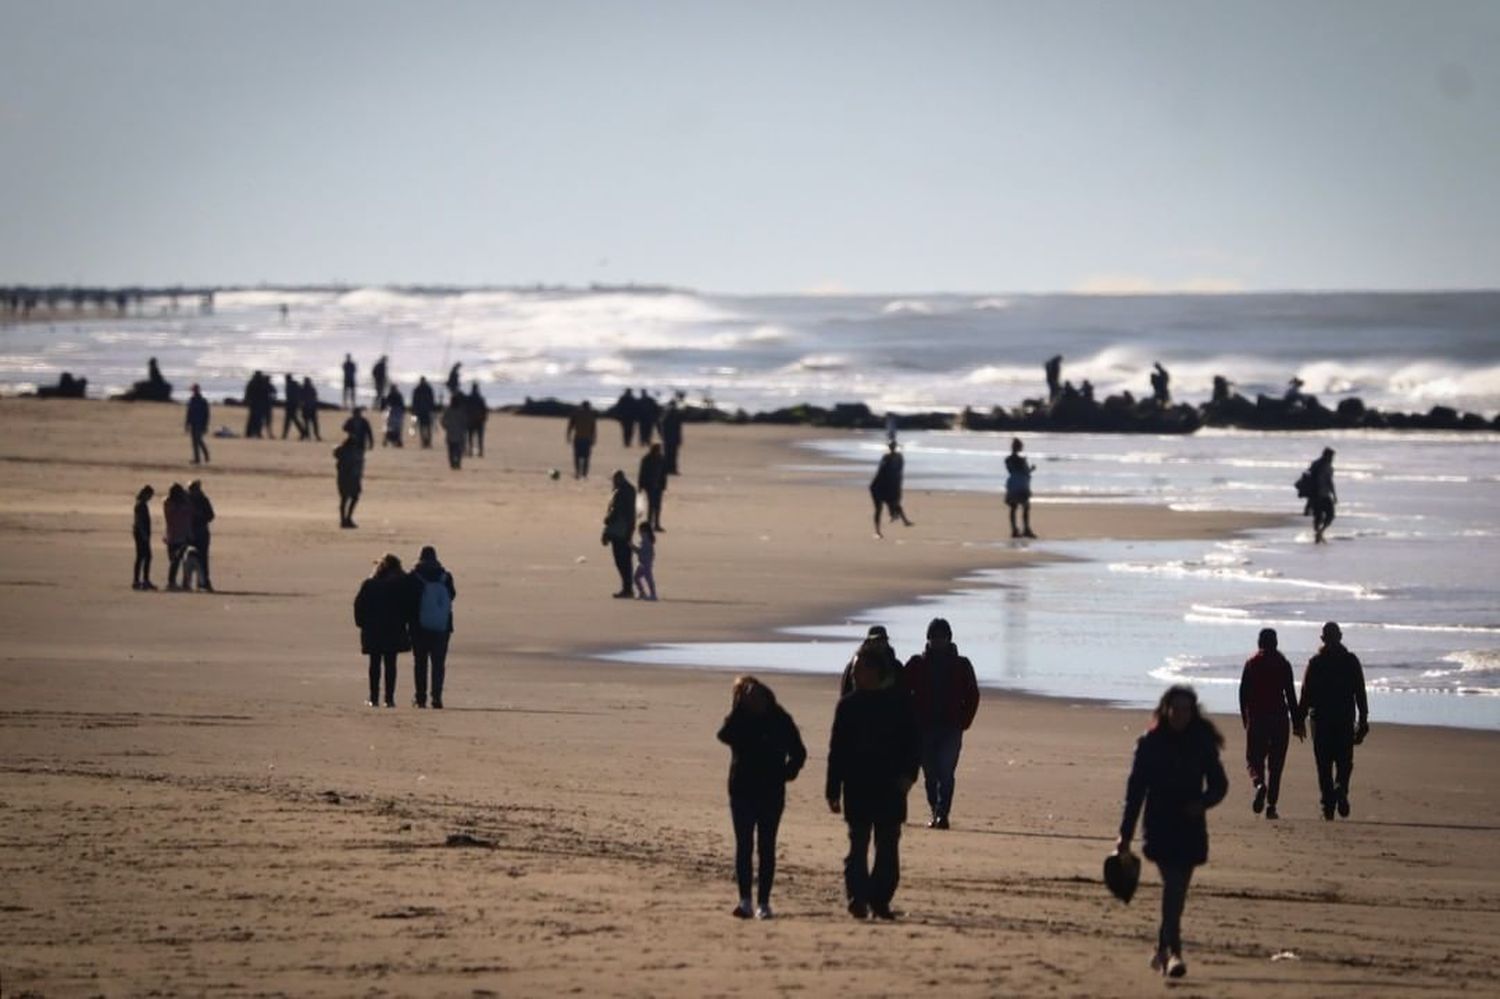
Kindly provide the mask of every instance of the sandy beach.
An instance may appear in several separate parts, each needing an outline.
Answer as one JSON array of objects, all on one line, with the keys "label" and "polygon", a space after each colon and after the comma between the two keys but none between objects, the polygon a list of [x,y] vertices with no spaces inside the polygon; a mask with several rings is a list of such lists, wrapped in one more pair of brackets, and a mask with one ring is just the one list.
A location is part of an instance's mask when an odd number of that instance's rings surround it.
[{"label": "sandy beach", "polygon": [[[591,654],[663,641],[746,639],[947,588],[968,570],[1019,565],[997,497],[907,491],[915,525],[872,540],[864,481],[800,470],[796,442],[827,433],[798,428],[692,426],[666,500],[657,566],[660,603],[610,600],[616,579],[599,537],[611,470],[639,462],[604,420],[591,480],[573,481],[562,421],[493,416],[486,457],[450,473],[439,450],[379,448],[369,456],[357,531],[339,531],[331,452],[339,420],[326,413],[324,444],[210,439],[214,463],[195,471],[178,406],[0,399],[0,625],[6,637],[0,753],[0,994],[609,995],[851,994],[1138,995],[1164,988],[1147,967],[1159,892],[1153,871],[1129,908],[1108,897],[1097,874],[1114,837],[1125,773],[1143,712],[987,692],[963,752],[952,831],[906,827],[896,924],[854,923],[842,909],[843,823],[821,801],[824,752],[837,689],[827,676],[772,676],[811,753],[805,774],[789,788],[773,922],[735,921],[725,750],[713,737],[728,704],[730,674],[601,663]],[[1495,994],[1500,985],[1500,880],[1489,855],[1500,831],[1499,733],[1380,724],[1356,757],[1352,820],[1320,821],[1310,748],[1293,743],[1278,825],[1251,814],[1238,720],[1221,717],[1231,797],[1210,816],[1211,859],[1195,878],[1183,927],[1191,973],[1174,991],[1211,996]],[[401,659],[399,709],[369,710],[350,601],[375,557],[392,550],[410,565],[421,545],[434,544],[459,587],[445,711],[412,709],[409,655]],[[157,487],[154,580],[165,582],[159,496],[198,475],[215,503],[214,594],[138,593],[129,588],[131,498],[146,481]],[[1038,504],[1037,528],[1053,539],[1214,537],[1278,522],[1264,517],[1140,507]],[[215,406],[213,425],[242,426],[244,411]]]}]

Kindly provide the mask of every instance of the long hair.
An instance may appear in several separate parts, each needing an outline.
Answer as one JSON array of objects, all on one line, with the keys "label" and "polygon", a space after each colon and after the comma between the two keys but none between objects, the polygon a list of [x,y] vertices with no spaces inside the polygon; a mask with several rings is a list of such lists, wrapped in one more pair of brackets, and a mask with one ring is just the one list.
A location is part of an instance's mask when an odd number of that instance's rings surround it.
[{"label": "long hair", "polygon": [[385,553],[376,563],[370,578],[381,578],[393,572],[401,572],[403,568],[399,557],[392,553]]},{"label": "long hair", "polygon": [[732,696],[732,710],[738,710],[742,703],[752,690],[758,688],[765,696],[768,708],[777,708],[777,702],[773,691],[756,677],[747,674],[738,676],[733,683]]},{"label": "long hair", "polygon": [[1170,727],[1167,719],[1168,709],[1172,700],[1180,696],[1186,697],[1190,702],[1193,715],[1187,728],[1204,732],[1213,742],[1217,748],[1223,749],[1226,741],[1216,726],[1202,714],[1197,693],[1191,686],[1184,684],[1177,684],[1168,688],[1162,696],[1152,714],[1152,719],[1148,731],[1166,730]]}]

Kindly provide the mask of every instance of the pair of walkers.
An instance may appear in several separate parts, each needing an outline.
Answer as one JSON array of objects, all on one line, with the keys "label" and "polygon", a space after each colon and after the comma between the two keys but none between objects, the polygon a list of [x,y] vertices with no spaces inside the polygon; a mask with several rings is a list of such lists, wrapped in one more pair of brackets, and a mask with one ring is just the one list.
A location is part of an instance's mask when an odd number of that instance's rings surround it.
[{"label": "pair of walkers", "polygon": [[452,602],[457,598],[452,574],[439,562],[435,549],[430,545],[422,548],[417,563],[408,574],[396,555],[388,553],[376,562],[372,575],[363,582],[354,600],[354,622],[360,633],[361,650],[368,658],[369,708],[381,705],[381,679],[385,680],[383,706],[394,709],[398,654],[411,651],[414,661],[415,707],[426,708],[429,703],[429,665],[431,670],[431,707],[442,709],[447,657],[453,626]]},{"label": "pair of walkers", "polygon": [[1368,734],[1368,706],[1362,668],[1357,656],[1344,646],[1342,632],[1336,622],[1327,622],[1321,631],[1322,646],[1306,665],[1300,698],[1295,689],[1291,665],[1279,651],[1277,632],[1263,628],[1258,637],[1259,650],[1244,666],[1239,691],[1240,715],[1246,734],[1246,761],[1253,788],[1252,809],[1270,820],[1279,818],[1278,806],[1281,780],[1292,734],[1304,740],[1310,720],[1323,819],[1350,816],[1349,788],[1355,747]]},{"label": "pair of walkers", "polygon": [[[620,589],[613,593],[613,597],[627,599],[635,596],[654,602],[657,598],[654,570],[656,535],[659,530],[660,499],[656,500],[654,510],[657,521],[648,518],[637,527],[635,521],[638,492],[622,470],[616,470],[612,477],[613,490],[603,522],[600,544],[611,548],[613,560],[620,582]],[[639,529],[639,543],[635,540]]]},{"label": "pair of walkers", "polygon": [[[203,489],[201,480],[193,480],[186,489],[179,483],[173,483],[162,505],[164,542],[169,562],[167,589],[172,591],[197,589],[208,592],[213,591],[210,575],[211,524],[215,517],[213,504]],[[156,495],[149,483],[137,493],[133,515],[132,533],[135,549],[132,590],[157,590],[150,579],[152,530],[149,502]]]},{"label": "pair of walkers", "polygon": [[[927,649],[902,668],[881,626],[874,627],[849,664],[830,733],[825,795],[830,811],[844,816],[849,840],[844,875],[848,912],[856,918],[895,919],[891,905],[900,876],[899,844],[901,828],[907,817],[907,794],[923,769],[932,816],[928,827],[946,829],[962,732],[972,721],[978,697],[971,664],[957,653],[947,621],[936,619],[929,625]],[[732,748],[729,789],[736,844],[736,873],[741,899],[733,914],[769,918],[777,832],[784,803],[784,785],[798,774],[807,756],[793,722],[762,683],[750,676],[736,680],[732,710],[718,736]],[[751,858],[758,853],[761,872],[754,910],[750,905]]]}]

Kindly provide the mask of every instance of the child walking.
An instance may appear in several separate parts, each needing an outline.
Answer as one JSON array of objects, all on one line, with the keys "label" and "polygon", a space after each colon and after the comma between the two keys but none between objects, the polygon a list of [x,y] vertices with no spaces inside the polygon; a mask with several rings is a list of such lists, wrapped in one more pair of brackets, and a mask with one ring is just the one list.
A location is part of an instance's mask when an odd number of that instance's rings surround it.
[{"label": "child walking", "polygon": [[153,489],[148,483],[137,494],[134,507],[133,538],[135,545],[135,556],[132,589],[137,590],[155,590],[156,586],[150,582],[149,575],[152,558],[150,545],[151,537],[151,517],[148,504],[155,494]]},{"label": "child walking", "polygon": [[[737,918],[771,919],[770,897],[775,873],[776,836],[785,804],[785,783],[795,779],[806,760],[806,751],[792,717],[778,704],[771,690],[752,676],[741,676],[734,681],[731,710],[717,735],[732,751],[728,782],[732,820],[736,843],[735,870],[740,899],[731,914]],[[752,854],[759,855],[759,877],[756,905],[752,910]]]},{"label": "child walking", "polygon": [[637,556],[637,566],[634,576],[634,582],[639,599],[657,601],[657,592],[654,580],[654,556],[655,534],[649,521],[643,521],[639,527],[639,546],[633,546]]}]

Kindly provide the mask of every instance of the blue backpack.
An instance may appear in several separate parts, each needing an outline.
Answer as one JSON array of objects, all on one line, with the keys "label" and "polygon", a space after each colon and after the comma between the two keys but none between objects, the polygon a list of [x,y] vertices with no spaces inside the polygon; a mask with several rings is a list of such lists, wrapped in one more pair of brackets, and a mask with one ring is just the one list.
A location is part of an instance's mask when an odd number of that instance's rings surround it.
[{"label": "blue backpack", "polygon": [[452,600],[446,582],[446,576],[435,581],[419,577],[423,584],[419,610],[419,624],[425,630],[435,632],[444,632],[448,630],[451,616]]}]

